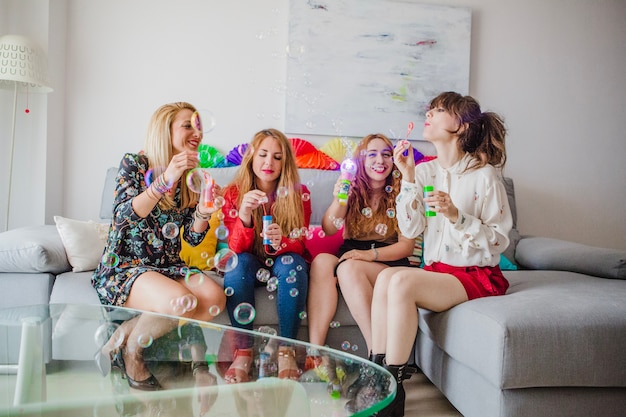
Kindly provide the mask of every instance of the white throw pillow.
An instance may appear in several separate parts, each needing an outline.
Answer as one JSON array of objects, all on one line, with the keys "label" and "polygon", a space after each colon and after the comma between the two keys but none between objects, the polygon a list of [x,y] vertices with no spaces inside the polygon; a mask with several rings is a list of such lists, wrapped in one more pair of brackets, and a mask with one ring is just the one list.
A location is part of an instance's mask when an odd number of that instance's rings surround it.
[{"label": "white throw pillow", "polygon": [[103,254],[106,243],[109,225],[90,221],[82,221],[70,219],[59,216],[54,216],[55,222],[66,252],[67,257],[72,268],[73,272],[78,272],[94,270],[97,266]]}]

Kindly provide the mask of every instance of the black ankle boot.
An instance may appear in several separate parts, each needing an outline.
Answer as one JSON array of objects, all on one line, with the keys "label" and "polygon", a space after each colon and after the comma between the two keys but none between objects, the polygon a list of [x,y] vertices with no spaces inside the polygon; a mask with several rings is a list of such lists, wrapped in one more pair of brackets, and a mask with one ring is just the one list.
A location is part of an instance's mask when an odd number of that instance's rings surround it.
[{"label": "black ankle boot", "polygon": [[390,372],[397,383],[397,391],[394,400],[385,408],[376,415],[379,417],[404,417],[405,399],[405,393],[402,381],[408,377],[405,376],[406,368],[406,364],[400,365],[401,366],[387,365],[385,362],[382,366]]},{"label": "black ankle boot", "polygon": [[374,363],[382,366],[385,358],[386,354],[376,354],[370,353],[369,360]]}]

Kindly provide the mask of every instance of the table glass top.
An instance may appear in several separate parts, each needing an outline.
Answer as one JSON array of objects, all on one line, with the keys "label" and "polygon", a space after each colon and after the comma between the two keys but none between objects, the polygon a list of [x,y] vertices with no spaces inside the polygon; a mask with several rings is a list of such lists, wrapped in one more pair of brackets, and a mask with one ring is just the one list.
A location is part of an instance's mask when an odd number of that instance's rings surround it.
[{"label": "table glass top", "polygon": [[[144,312],[118,307],[75,304],[53,304],[49,306],[35,306],[0,309],[0,416],[179,416],[254,417],[285,416],[312,417],[369,416],[385,407],[395,396],[396,382],[384,368],[352,354],[279,337],[274,329],[263,326],[251,332],[215,324]],[[132,345],[140,346],[143,361],[160,389],[148,390],[131,387],[125,372],[131,368],[124,360],[119,360],[120,352]],[[250,373],[239,372],[238,376],[248,382],[226,383],[225,375],[235,356],[251,362]],[[93,349],[93,360],[72,360],[72,351]],[[243,340],[252,346],[251,350],[236,353],[234,346]],[[295,360],[298,369],[285,373],[285,364]],[[137,337],[137,343],[128,342],[130,333]],[[279,362],[292,359],[281,363],[282,373],[278,374]]]}]

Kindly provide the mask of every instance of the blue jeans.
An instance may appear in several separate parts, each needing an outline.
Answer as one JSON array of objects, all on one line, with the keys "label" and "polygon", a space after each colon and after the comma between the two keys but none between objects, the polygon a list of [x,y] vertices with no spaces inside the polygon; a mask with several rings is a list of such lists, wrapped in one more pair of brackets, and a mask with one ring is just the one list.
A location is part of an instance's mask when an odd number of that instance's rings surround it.
[{"label": "blue jeans", "polygon": [[[233,293],[227,297],[226,305],[231,324],[235,327],[253,330],[253,322],[239,321],[234,312],[241,303],[248,303],[255,307],[254,287],[266,286],[268,282],[263,282],[257,279],[257,274],[260,269],[264,269],[270,272],[270,276],[278,278],[277,289],[275,290],[279,323],[279,336],[295,339],[301,322],[300,313],[305,310],[308,286],[308,279],[309,267],[302,256],[292,253],[281,254],[275,258],[272,266],[268,267],[257,257],[250,253],[240,253],[237,265],[232,271],[224,273],[224,289],[232,288]],[[237,338],[236,347],[240,349],[252,347],[252,341],[249,337]]]}]

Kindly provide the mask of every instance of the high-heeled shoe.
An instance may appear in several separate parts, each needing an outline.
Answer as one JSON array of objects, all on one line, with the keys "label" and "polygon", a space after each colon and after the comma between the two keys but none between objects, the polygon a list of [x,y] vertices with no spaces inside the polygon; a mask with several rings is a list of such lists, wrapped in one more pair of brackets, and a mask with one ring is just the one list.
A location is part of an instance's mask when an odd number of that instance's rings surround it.
[{"label": "high-heeled shoe", "polygon": [[120,369],[122,374],[127,380],[130,387],[136,389],[146,391],[154,391],[162,389],[161,385],[159,383],[156,378],[152,375],[145,379],[141,381],[137,381],[131,378],[127,373],[122,353],[119,351],[114,355],[112,365],[116,366]]}]

